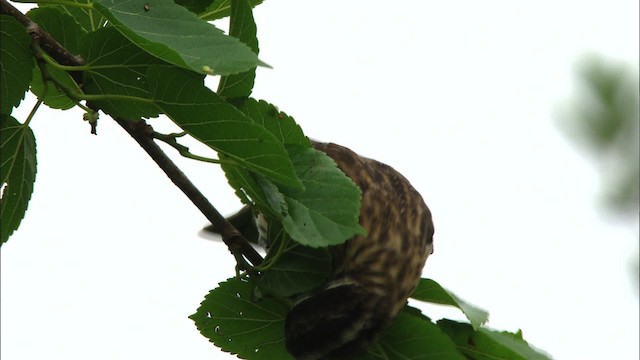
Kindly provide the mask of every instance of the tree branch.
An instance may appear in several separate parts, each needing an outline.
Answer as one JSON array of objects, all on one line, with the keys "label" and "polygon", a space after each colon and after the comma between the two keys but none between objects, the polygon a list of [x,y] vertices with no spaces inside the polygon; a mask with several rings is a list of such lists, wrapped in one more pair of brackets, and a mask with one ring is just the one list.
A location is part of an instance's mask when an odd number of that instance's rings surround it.
[{"label": "tree branch", "polygon": [[[213,225],[221,235],[222,239],[236,259],[238,266],[246,270],[250,270],[248,262],[254,266],[259,265],[263,260],[243,235],[222,215],[216,209],[154,141],[152,137],[153,130],[144,120],[132,121],[121,119],[114,119],[118,124],[126,130],[129,134],[148,154],[173,182],[191,201]],[[0,0],[0,13],[14,17],[25,26],[32,39],[39,44],[42,49],[60,64],[71,66],[84,66],[84,60],[78,56],[74,56],[45,31],[5,0]],[[73,79],[80,84],[82,80],[82,72],[72,72]]]},{"label": "tree branch", "polygon": [[223,240],[241,266],[245,262],[239,255],[243,257],[255,266],[261,263],[263,259],[235,227],[224,218],[197,188],[153,140],[151,137],[153,130],[146,122],[142,120],[135,122],[115,118],[116,122],[128,132],[149,155],[171,180],[192,202],[205,216],[215,227],[220,233]]}]

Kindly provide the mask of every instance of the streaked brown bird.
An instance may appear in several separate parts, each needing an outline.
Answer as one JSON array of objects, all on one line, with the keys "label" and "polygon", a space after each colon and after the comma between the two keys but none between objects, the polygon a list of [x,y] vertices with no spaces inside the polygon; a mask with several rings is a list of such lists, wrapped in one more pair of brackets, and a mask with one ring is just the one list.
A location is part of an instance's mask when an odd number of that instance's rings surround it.
[{"label": "streaked brown bird", "polygon": [[313,146],[333,159],[341,170],[360,187],[362,194],[360,224],[367,232],[367,236],[357,236],[331,249],[334,260],[334,275],[321,291],[302,300],[293,306],[286,318],[285,327],[286,347],[296,360],[347,358],[363,354],[376,341],[406,303],[409,296],[417,285],[427,258],[433,251],[433,239],[434,229],[430,211],[422,198],[405,177],[389,166],[374,160],[362,157],[345,147],[331,143],[314,142]]},{"label": "streaked brown bird", "polygon": [[[333,159],[337,165],[361,190],[360,224],[367,232],[367,236],[357,236],[340,245],[332,247],[333,265],[332,276],[321,290],[297,302],[290,310],[285,321],[285,346],[295,360],[346,359],[365,353],[389,325],[406,303],[409,296],[417,285],[427,258],[433,251],[433,239],[434,229],[430,211],[420,195],[412,186],[407,179],[391,167],[375,160],[360,156],[346,147],[331,143],[313,142],[313,146]],[[250,239],[264,238],[264,217],[258,215],[254,222],[252,211],[247,207],[228,219]],[[209,227],[204,230],[216,232],[214,228]]]}]

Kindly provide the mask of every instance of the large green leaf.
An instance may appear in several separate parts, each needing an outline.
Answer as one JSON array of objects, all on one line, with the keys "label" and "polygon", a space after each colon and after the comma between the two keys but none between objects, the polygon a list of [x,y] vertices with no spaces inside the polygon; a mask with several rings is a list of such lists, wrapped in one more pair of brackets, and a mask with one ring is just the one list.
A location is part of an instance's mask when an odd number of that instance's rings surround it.
[{"label": "large green leaf", "polygon": [[[149,66],[153,64],[164,64],[161,60],[144,51],[130,41],[112,27],[105,27],[89,34],[83,39],[83,55],[89,68],[84,74],[84,90],[86,94],[107,95],[120,95],[136,97],[146,100],[150,98],[152,93],[148,90],[146,73]],[[113,99],[92,101],[102,110],[112,116],[130,119],[157,117],[160,108],[151,103],[137,101]]]},{"label": "large green leaf", "polygon": [[437,325],[453,340],[460,351],[472,359],[477,360],[550,360],[548,356],[531,347],[522,337],[522,332],[512,333],[504,331],[501,332],[484,328],[475,331],[470,324],[461,323],[446,319],[438,321]]},{"label": "large green leaf", "polygon": [[[213,0],[209,6],[204,11],[199,14],[200,18],[204,19],[208,21],[220,19],[231,15],[231,0]],[[251,7],[254,7],[262,3],[265,0],[247,0]]]},{"label": "large green leaf", "polygon": [[[41,8],[34,8],[26,14],[43,29],[53,36],[60,44],[72,53],[78,54],[80,47],[80,38],[86,33],[74,19],[72,16],[65,12],[63,7],[53,7],[50,6]],[[75,106],[76,102],[67,96],[64,91],[60,89],[51,81],[44,82],[41,68],[35,68],[31,88],[32,92],[48,106],[52,108],[61,109],[68,109]],[[46,76],[55,79],[69,89],[79,90],[78,86],[67,72],[55,68],[46,64],[41,64],[47,74]]]},{"label": "large green leaf", "polygon": [[236,39],[226,35],[220,30],[202,20],[182,6],[178,5],[171,0],[96,0],[93,7],[107,18],[111,24],[134,43],[155,56],[173,64],[202,73],[210,73],[224,75],[245,71],[261,64],[256,55],[250,48]]},{"label": "large green leaf", "polygon": [[2,114],[0,118],[0,184],[2,188],[0,202],[0,244],[6,242],[11,234],[18,228],[26,212],[33,189],[36,173],[36,147],[34,135],[29,127],[20,123],[10,115]]},{"label": "large green leaf", "polygon": [[300,146],[288,146],[287,148],[298,176],[302,181],[304,189],[296,189],[286,186],[274,184],[267,179],[235,169],[230,166],[223,166],[231,184],[244,202],[252,205],[270,216],[272,220],[281,221],[286,231],[292,239],[304,245],[316,248],[340,244],[358,234],[365,234],[359,223],[360,191],[356,185],[339,170],[333,161],[325,154],[312,148]]},{"label": "large green leaf", "polygon": [[377,344],[370,349],[368,354],[357,358],[357,360],[451,360],[465,360],[464,356],[457,350],[455,345],[447,335],[426,317],[420,314],[419,310],[407,306],[397,317],[390,328],[385,332]]},{"label": "large green leaf", "polygon": [[225,351],[237,354],[239,358],[257,360],[285,360],[291,358],[284,346],[284,318],[289,308],[281,302],[272,298],[254,299],[253,292],[255,285],[237,278],[233,278],[219,284],[217,288],[210,291],[195,313],[190,316],[203,336]]},{"label": "large green leaf", "polygon": [[153,101],[182,129],[201,142],[222,154],[240,166],[264,176],[275,182],[300,189],[301,184],[297,177],[290,159],[283,145],[275,136],[204,86],[202,77],[180,69],[151,66],[148,72],[148,81]]},{"label": "large green leaf", "polygon": [[24,27],[15,18],[4,15],[0,15],[0,42],[2,46],[0,49],[0,112],[4,114],[10,114],[13,107],[17,107],[23,98],[29,87],[32,77],[32,70],[34,66],[33,56],[29,48],[30,39]]},{"label": "large green leaf", "polygon": [[430,279],[421,278],[419,284],[412,294],[411,298],[422,301],[445,305],[450,305],[459,308],[469,320],[475,330],[488,321],[489,316],[488,312],[471,304],[468,303],[457,296],[450,291],[445,289],[435,281]]},{"label": "large green leaf", "polygon": [[[309,291],[320,286],[330,273],[332,267],[331,256],[329,252],[326,248],[316,249],[297,244],[294,248],[284,253],[281,258],[276,261],[274,266],[265,272],[260,279],[259,283],[268,293],[283,297],[287,297]],[[278,245],[274,244],[272,248]]]},{"label": "large green leaf", "polygon": [[[360,189],[338,169],[334,161],[325,154],[315,149],[299,146],[287,146],[288,151],[298,176],[302,181],[304,188],[299,189],[283,186],[278,186],[278,190],[282,193],[287,205],[287,215],[282,218],[283,226],[291,238],[304,245],[312,247],[324,247],[342,243],[356,235],[366,233],[359,223],[360,197]],[[274,190],[263,187],[265,192]]]},{"label": "large green leaf", "polygon": [[[256,24],[253,17],[251,8],[247,0],[232,0],[232,11],[230,19],[230,35],[238,39],[249,46],[254,53],[259,54]],[[223,97],[228,98],[248,97],[251,93],[254,83],[256,70],[253,68],[245,72],[224,76],[220,80],[218,88],[218,94]]]},{"label": "large green leaf", "polygon": [[230,182],[243,201],[253,205],[273,218],[282,222],[287,233],[295,240],[304,245],[312,247],[323,247],[342,243],[357,234],[364,234],[364,230],[359,226],[360,189],[338,169],[335,163],[325,154],[310,147],[310,142],[293,119],[266,102],[247,99],[238,107],[249,117],[269,131],[287,146],[287,151],[292,161],[298,178],[302,180],[304,188],[294,188],[272,183],[267,179],[237,170],[229,166],[223,166]]}]

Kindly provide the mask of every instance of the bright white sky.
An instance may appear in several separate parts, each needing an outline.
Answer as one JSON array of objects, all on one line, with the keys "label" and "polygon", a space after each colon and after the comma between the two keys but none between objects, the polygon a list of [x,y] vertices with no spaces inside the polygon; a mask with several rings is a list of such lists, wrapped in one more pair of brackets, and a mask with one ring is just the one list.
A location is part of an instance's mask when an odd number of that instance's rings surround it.
[{"label": "bright white sky", "polygon": [[[596,1],[497,1],[397,2],[347,1],[301,2],[268,0],[256,10],[262,58],[275,68],[259,70],[254,96],[268,100],[295,117],[309,136],[345,145],[362,154],[386,162],[405,174],[422,194],[433,211],[436,227],[435,254],[429,258],[424,274],[491,313],[490,327],[514,331],[521,327],[527,340],[559,359],[638,359],[638,288],[631,269],[637,250],[637,220],[628,221],[612,218],[598,208],[599,178],[589,157],[578,151],[559,130],[557,115],[575,91],[574,65],[585,53],[594,52],[638,66],[638,2],[634,0]],[[203,240],[196,234],[206,221],[127,135],[105,116],[100,120],[98,137],[91,135],[79,112],[41,111],[32,123],[38,143],[38,178],[25,221],[1,251],[2,359],[229,359],[200,335],[188,317],[210,289],[233,273],[233,259],[221,243]],[[240,207],[216,166],[180,160],[186,172],[225,214]],[[460,318],[459,313],[426,306],[427,315]],[[35,100],[29,97],[15,116],[23,121]]]}]

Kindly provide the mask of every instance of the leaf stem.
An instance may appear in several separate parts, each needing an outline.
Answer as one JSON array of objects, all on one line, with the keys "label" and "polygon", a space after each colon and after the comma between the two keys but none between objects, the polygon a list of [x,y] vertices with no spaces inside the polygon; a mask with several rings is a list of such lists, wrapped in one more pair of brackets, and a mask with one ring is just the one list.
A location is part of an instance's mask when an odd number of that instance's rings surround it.
[{"label": "leaf stem", "polygon": [[37,56],[44,61],[49,65],[60,70],[69,72],[76,71],[85,71],[91,69],[91,66],[82,65],[78,66],[62,65],[57,62],[50,56],[38,45],[34,43],[34,50]]},{"label": "leaf stem", "polygon": [[[101,94],[99,95],[85,94],[77,90],[80,89],[72,89],[59,82],[54,78],[45,74],[46,70],[42,67],[43,77],[46,75],[46,79],[52,81],[66,93],[70,97],[77,100],[87,100],[91,101],[110,100],[120,100],[142,102],[144,103],[153,104],[152,100],[135,96],[116,94]],[[83,71],[91,69],[92,67],[84,65],[76,66],[72,66],[60,65],[41,48],[37,43],[33,47],[37,57],[53,67],[65,71]]]},{"label": "leaf stem", "polygon": [[263,272],[268,270],[272,268],[277,262],[288,247],[290,238],[288,237],[287,233],[281,230],[280,234],[283,236],[280,242],[277,250],[273,257],[265,259],[264,264],[260,264],[259,266],[255,266],[252,268],[256,271]]},{"label": "leaf stem", "polygon": [[162,134],[154,131],[152,135],[154,138],[164,142],[174,148],[184,157],[196,160],[210,163],[221,164],[229,164],[233,165],[238,163],[231,160],[224,160],[211,158],[198,155],[194,154],[189,151],[189,147],[186,146],[177,142],[176,138],[186,135],[186,132],[178,133],[166,134]]},{"label": "leaf stem", "polygon": [[77,102],[76,105],[77,106],[79,107],[87,113],[95,113],[95,110],[92,109],[84,105],[79,102]]},{"label": "leaf stem", "polygon": [[[24,126],[28,126],[30,122],[33,118],[38,109],[43,102],[43,100],[42,99],[38,99],[38,100],[27,117],[23,125]],[[45,96],[46,94],[46,88],[45,90]]]},{"label": "leaf stem", "polygon": [[140,102],[148,104],[155,104],[153,100],[130,95],[110,94],[78,94],[80,100],[86,100],[92,101],[111,100],[120,100]]}]

